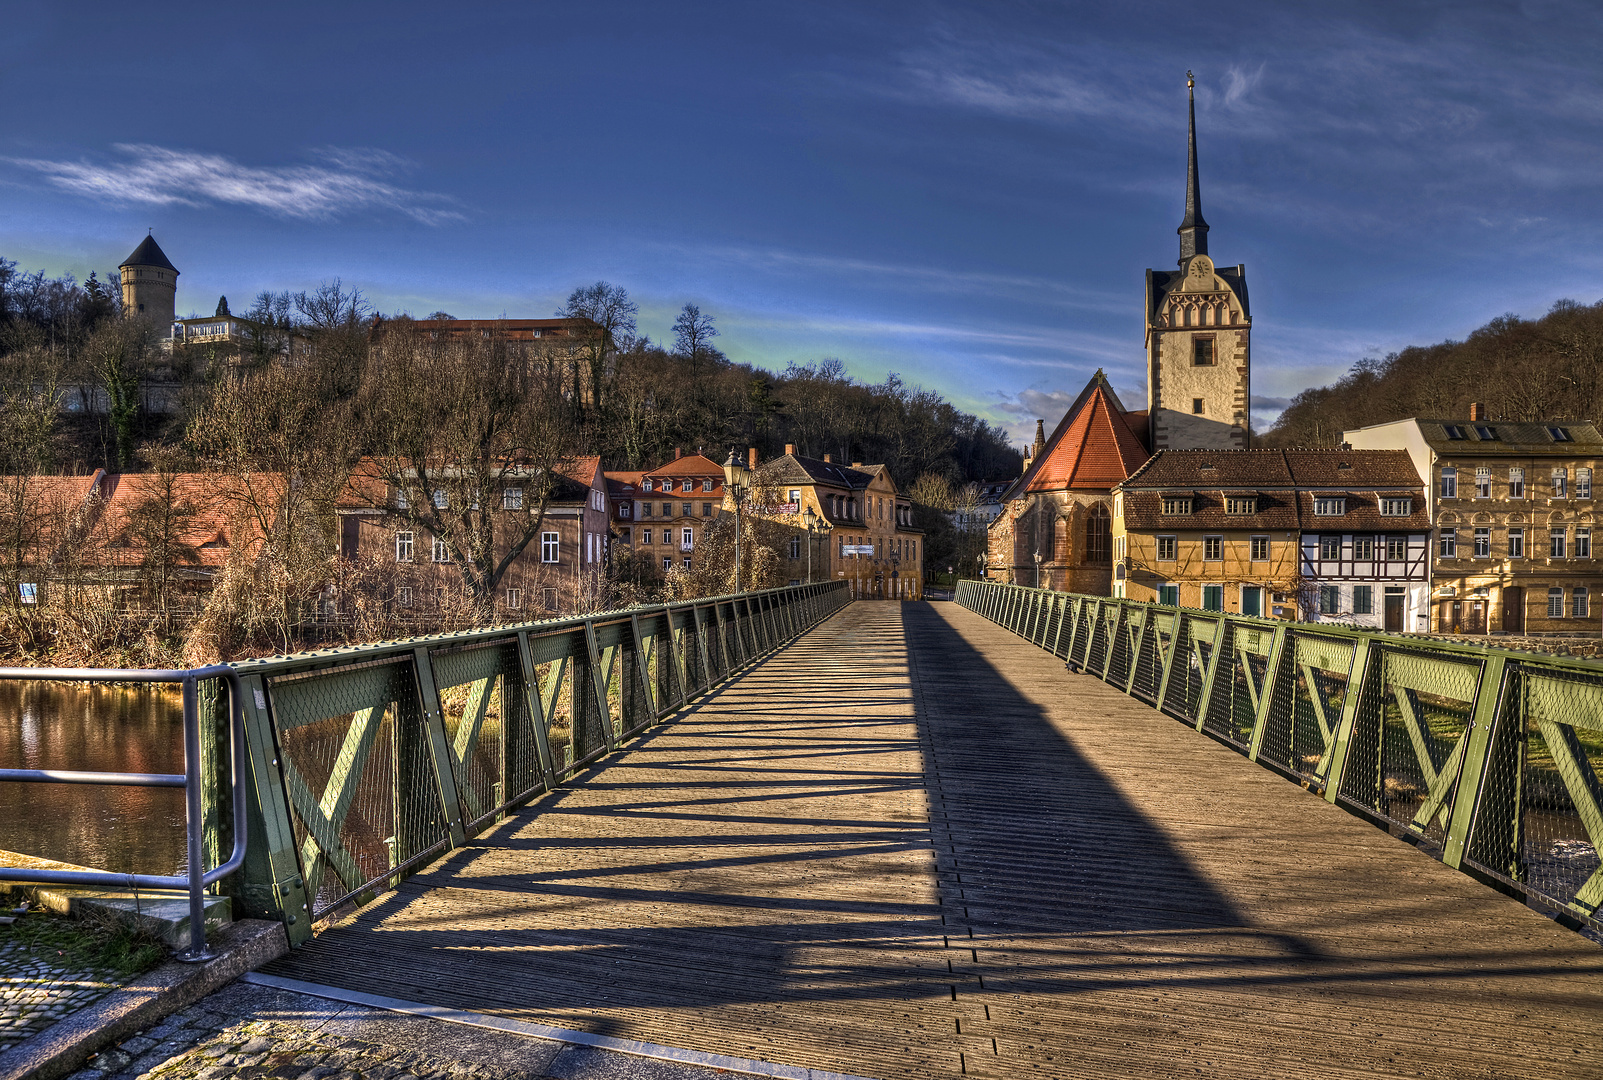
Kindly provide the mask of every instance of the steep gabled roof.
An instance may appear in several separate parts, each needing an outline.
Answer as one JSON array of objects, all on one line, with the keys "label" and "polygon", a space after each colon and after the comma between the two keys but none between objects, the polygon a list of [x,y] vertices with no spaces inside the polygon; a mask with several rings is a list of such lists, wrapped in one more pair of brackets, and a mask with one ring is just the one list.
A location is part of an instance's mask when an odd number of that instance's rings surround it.
[{"label": "steep gabled roof", "polygon": [[1046,441],[1042,451],[1002,498],[1005,502],[1027,493],[1070,489],[1106,491],[1129,477],[1148,460],[1149,452],[1125,418],[1125,411],[1103,372],[1099,369]]},{"label": "steep gabled roof", "polygon": [[642,475],[651,477],[666,476],[722,477],[724,466],[701,454],[690,454],[671,460],[656,468],[644,471]]},{"label": "steep gabled roof", "polygon": [[166,269],[176,274],[180,272],[171,263],[152,236],[148,234],[130,256],[121,263],[119,268],[133,266],[148,266]]},{"label": "steep gabled roof", "polygon": [[773,484],[821,484],[851,490],[860,490],[866,487],[872,478],[867,472],[843,464],[805,457],[795,454],[785,454],[764,463],[758,469],[761,482]]}]

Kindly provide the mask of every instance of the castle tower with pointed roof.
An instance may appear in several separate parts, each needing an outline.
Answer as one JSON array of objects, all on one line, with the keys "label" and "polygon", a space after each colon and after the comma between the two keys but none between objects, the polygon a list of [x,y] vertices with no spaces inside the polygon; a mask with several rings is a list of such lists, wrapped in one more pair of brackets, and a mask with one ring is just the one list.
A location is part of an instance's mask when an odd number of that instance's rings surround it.
[{"label": "castle tower with pointed roof", "polygon": [[1129,477],[1150,457],[1138,430],[1141,415],[1127,413],[1102,370],[1098,370],[1049,436],[1040,442],[1021,476],[1002,495],[1003,511],[988,527],[986,573],[994,581],[1110,596],[1114,561],[1111,534],[1112,488]]},{"label": "castle tower with pointed roof", "polygon": [[159,334],[164,337],[170,334],[176,311],[176,282],[179,272],[168,259],[151,234],[147,236],[119,267],[124,310],[128,313],[145,317],[155,325]]},{"label": "castle tower with pointed roof", "polygon": [[1244,266],[1220,267],[1208,254],[1208,226],[1202,214],[1198,173],[1193,77],[1187,72],[1190,110],[1186,212],[1179,228],[1180,254],[1177,271],[1148,270],[1146,296],[1146,346],[1148,354],[1148,403],[1151,450],[1247,448],[1249,442],[1250,364],[1250,312]]}]

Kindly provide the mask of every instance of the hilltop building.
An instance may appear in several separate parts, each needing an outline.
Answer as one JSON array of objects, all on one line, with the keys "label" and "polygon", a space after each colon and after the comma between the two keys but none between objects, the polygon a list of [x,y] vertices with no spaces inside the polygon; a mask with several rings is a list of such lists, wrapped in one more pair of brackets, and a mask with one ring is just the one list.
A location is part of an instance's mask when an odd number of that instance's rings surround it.
[{"label": "hilltop building", "polygon": [[166,336],[176,316],[176,283],[180,273],[167,257],[152,235],[148,235],[119,267],[124,311],[146,317]]}]

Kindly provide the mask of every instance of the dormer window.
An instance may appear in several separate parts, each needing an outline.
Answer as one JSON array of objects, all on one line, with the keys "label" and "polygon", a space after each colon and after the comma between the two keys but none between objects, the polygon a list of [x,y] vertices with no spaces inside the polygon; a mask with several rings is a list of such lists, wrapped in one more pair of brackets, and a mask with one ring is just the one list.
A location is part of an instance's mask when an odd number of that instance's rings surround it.
[{"label": "dormer window", "polygon": [[1458,441],[1464,441],[1467,437],[1465,430],[1462,426],[1454,425],[1444,425],[1444,430],[1446,435],[1449,440]]},{"label": "dormer window", "polygon": [[1248,515],[1256,513],[1256,496],[1231,496],[1226,498],[1226,514],[1231,515]]},{"label": "dormer window", "polygon": [[1341,516],[1345,514],[1345,497],[1319,496],[1314,499],[1314,516]]},{"label": "dormer window", "polygon": [[1411,498],[1381,498],[1380,503],[1380,512],[1382,516],[1403,517],[1411,515]]},{"label": "dormer window", "polygon": [[1569,442],[1573,440],[1567,429],[1561,427],[1551,426],[1546,428],[1548,433],[1554,442]]},{"label": "dormer window", "polygon": [[1190,515],[1192,511],[1193,500],[1191,496],[1167,496],[1162,497],[1162,513],[1167,516]]},{"label": "dormer window", "polygon": [[642,485],[642,490],[646,492],[650,492],[654,490],[654,482],[648,478],[643,480]]},{"label": "dormer window", "polygon": [[1496,428],[1488,425],[1475,425],[1475,431],[1478,438],[1483,441],[1497,441],[1499,437]]}]

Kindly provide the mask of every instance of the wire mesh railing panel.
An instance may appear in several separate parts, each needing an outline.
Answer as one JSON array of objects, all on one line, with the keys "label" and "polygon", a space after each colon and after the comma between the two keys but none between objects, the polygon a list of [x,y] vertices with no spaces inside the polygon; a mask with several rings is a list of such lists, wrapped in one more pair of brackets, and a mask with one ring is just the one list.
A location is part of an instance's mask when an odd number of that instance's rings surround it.
[{"label": "wire mesh railing panel", "polygon": [[[1267,726],[1261,755],[1303,776],[1322,783],[1329,774],[1355,653],[1354,641],[1299,631],[1287,635],[1285,676],[1271,704],[1271,723]],[[1275,737],[1271,746],[1271,731]]]},{"label": "wire mesh railing panel", "polygon": [[1479,665],[1386,647],[1370,661],[1378,676],[1362,698],[1352,734],[1353,749],[1367,767],[1355,770],[1350,763],[1345,770],[1342,797],[1439,845],[1453,808],[1479,676]]},{"label": "wire mesh railing panel", "polygon": [[1488,765],[1499,773],[1486,780],[1468,852],[1477,864],[1517,883],[1554,905],[1586,917],[1596,930],[1603,899],[1603,863],[1598,855],[1603,839],[1603,675],[1522,665],[1505,700],[1510,706]]},{"label": "wire mesh railing panel", "polygon": [[506,676],[522,671],[516,641],[486,644],[472,649],[441,652],[430,656],[441,704],[443,722],[463,819],[471,827],[500,810],[510,798],[504,767],[509,733]]},{"label": "wire mesh railing panel", "polygon": [[[1224,620],[1221,638],[1203,637],[1200,628],[1193,640],[1207,647],[1198,651],[1209,658],[1200,662],[1205,673],[1211,664],[1216,639],[1219,656],[1214,672],[1212,685],[1207,694],[1206,711],[1200,718],[1203,730],[1244,748],[1249,744],[1256,719],[1258,688],[1263,686],[1267,665],[1254,647],[1248,647],[1240,630],[1231,620]],[[1221,633],[1220,627],[1209,627],[1213,634]]]},{"label": "wire mesh railing panel", "polygon": [[1105,613],[1101,605],[1096,605],[1089,614],[1087,630],[1087,644],[1084,662],[1086,670],[1099,676],[1106,666],[1108,641]]},{"label": "wire mesh railing panel", "polygon": [[362,891],[376,887],[407,864],[422,857],[447,840],[446,818],[435,782],[425,723],[409,658],[370,667],[267,679],[298,856],[315,918]]},{"label": "wire mesh railing panel", "polygon": [[1116,607],[1111,610],[1112,618],[1108,627],[1109,654],[1105,680],[1122,688],[1128,680],[1132,658],[1132,647],[1130,629],[1127,616],[1122,608]]},{"label": "wire mesh railing panel", "polygon": [[1184,628],[1184,640],[1179,644],[1183,651],[1174,658],[1167,704],[1184,719],[1194,724],[1200,719],[1207,676],[1211,662],[1218,625],[1215,621],[1185,615],[1180,617]]},{"label": "wire mesh railing panel", "polygon": [[1162,656],[1154,619],[1151,612],[1144,612],[1136,629],[1136,646],[1133,678],[1130,683],[1130,690],[1133,695],[1148,702],[1155,702],[1162,674]]}]

